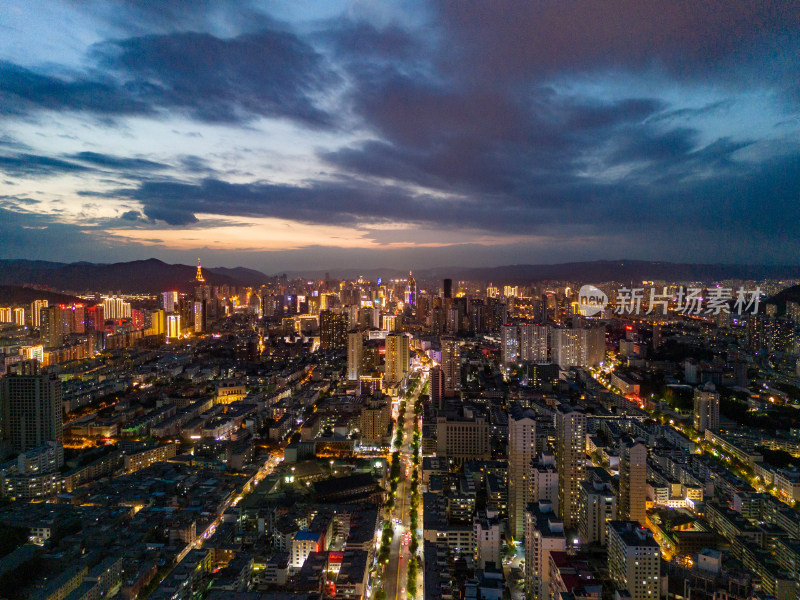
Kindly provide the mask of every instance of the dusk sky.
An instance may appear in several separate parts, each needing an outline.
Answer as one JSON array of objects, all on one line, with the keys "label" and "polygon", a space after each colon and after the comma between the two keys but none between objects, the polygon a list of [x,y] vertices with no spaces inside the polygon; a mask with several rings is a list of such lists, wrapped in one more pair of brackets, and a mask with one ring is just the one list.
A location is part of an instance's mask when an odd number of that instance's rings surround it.
[{"label": "dusk sky", "polygon": [[191,263],[200,255],[207,266],[247,266],[268,272],[345,267],[483,266],[621,258],[694,262],[798,264],[800,246],[800,3],[794,2],[335,2],[154,2],[4,2],[0,14],[0,257],[103,262],[149,258]]}]

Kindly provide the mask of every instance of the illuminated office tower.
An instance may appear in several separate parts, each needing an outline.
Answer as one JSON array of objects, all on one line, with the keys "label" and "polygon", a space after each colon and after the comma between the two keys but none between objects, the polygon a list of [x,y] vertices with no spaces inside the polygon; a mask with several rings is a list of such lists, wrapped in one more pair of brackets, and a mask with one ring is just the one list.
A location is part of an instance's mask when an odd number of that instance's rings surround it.
[{"label": "illuminated office tower", "polygon": [[385,375],[384,380],[386,384],[392,384],[401,383],[405,378],[409,371],[410,365],[410,353],[409,338],[403,334],[391,334],[386,337],[385,344]]},{"label": "illuminated office tower", "polygon": [[347,315],[336,313],[326,310],[320,312],[320,348],[323,350],[344,350],[347,346]]},{"label": "illuminated office tower", "polygon": [[440,338],[441,350],[441,367],[443,378],[443,391],[445,397],[455,397],[461,389],[460,345],[457,339],[449,336],[444,336]]},{"label": "illuminated office tower", "polygon": [[148,336],[158,335],[162,335],[166,333],[166,314],[164,310],[158,309],[150,313],[149,322],[149,327],[144,334]]},{"label": "illuminated office tower", "polygon": [[626,434],[620,442],[620,469],[618,511],[618,518],[622,520],[638,521],[644,524],[646,517],[647,471],[647,448],[641,440],[635,440]]},{"label": "illuminated office tower", "polygon": [[60,347],[63,343],[63,321],[62,310],[60,306],[53,306],[42,310],[40,332],[41,339],[44,346],[50,348]]},{"label": "illuminated office tower", "polygon": [[62,388],[58,374],[42,372],[37,360],[28,360],[10,366],[8,374],[0,380],[0,405],[2,409],[3,436],[13,452],[22,452],[42,446],[47,442],[62,441],[63,423]]},{"label": "illuminated office tower", "polygon": [[548,362],[548,330],[547,326],[531,324],[524,324],[519,327],[519,348],[520,360],[524,362],[530,362],[539,364]]},{"label": "illuminated office tower", "polygon": [[48,307],[48,300],[34,300],[31,304],[31,323],[32,327],[39,328],[41,324],[41,310]]},{"label": "illuminated office tower", "polygon": [[11,307],[0,307],[0,323],[13,323],[12,311]]},{"label": "illuminated office tower", "polygon": [[698,432],[702,433],[707,429],[718,432],[720,420],[719,416],[720,404],[720,399],[719,395],[715,390],[715,386],[710,382],[701,387],[695,388],[694,393],[694,401],[693,426]]},{"label": "illuminated office tower", "polygon": [[181,319],[180,315],[175,314],[171,314],[167,316],[167,337],[175,339],[179,338],[181,335]]},{"label": "illuminated office tower", "polygon": [[521,538],[524,532],[524,516],[525,508],[532,499],[531,495],[530,478],[531,464],[536,454],[536,415],[532,409],[524,409],[518,402],[514,402],[509,408],[508,419],[508,495],[509,525],[512,536],[517,539]]},{"label": "illuminated office tower", "polygon": [[25,325],[25,308],[18,307],[13,309],[13,321],[16,325],[23,326]]},{"label": "illuminated office tower", "polygon": [[347,337],[348,341],[347,356],[347,379],[350,381],[358,381],[362,364],[363,350],[363,337],[361,333],[357,331],[351,331]]},{"label": "illuminated office tower", "polygon": [[579,508],[579,499],[580,483],[584,479],[585,469],[585,453],[587,425],[586,415],[581,408],[562,404],[557,407],[556,416],[556,434],[557,438],[556,453],[557,470],[559,474],[559,505],[565,528],[572,529],[577,525],[577,516]]},{"label": "illuminated office tower", "polygon": [[195,333],[200,333],[205,330],[204,319],[204,302],[200,301],[195,301],[193,305],[194,329]]},{"label": "illuminated office tower", "polygon": [[178,291],[166,291],[161,294],[161,301],[162,307],[166,313],[171,313],[175,312],[178,302]]},{"label": "illuminated office tower", "polygon": [[501,339],[501,357],[503,368],[507,370],[511,365],[516,364],[520,361],[519,350],[519,328],[515,325],[503,325],[500,327]]},{"label": "illuminated office tower", "polygon": [[660,598],[660,547],[649,530],[636,521],[616,521],[608,522],[608,574],[618,589],[623,589],[629,592],[631,600],[648,600]]},{"label": "illuminated office tower", "polygon": [[410,271],[407,283],[405,295],[405,302],[413,307],[416,306],[416,300],[417,288],[415,279]]}]

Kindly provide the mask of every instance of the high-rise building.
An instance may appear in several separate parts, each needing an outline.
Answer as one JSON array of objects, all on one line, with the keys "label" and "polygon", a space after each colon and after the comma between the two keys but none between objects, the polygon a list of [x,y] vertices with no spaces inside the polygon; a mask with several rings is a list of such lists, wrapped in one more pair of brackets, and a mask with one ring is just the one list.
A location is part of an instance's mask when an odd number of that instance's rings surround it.
[{"label": "high-rise building", "polygon": [[361,333],[357,331],[350,331],[347,336],[348,343],[347,352],[347,377],[348,381],[358,381],[362,364],[363,346],[363,337]]},{"label": "high-rise building", "polygon": [[632,600],[651,600],[660,598],[660,547],[649,530],[636,521],[617,521],[608,522],[608,569],[610,578],[619,589],[627,590]]},{"label": "high-rise building", "polygon": [[169,338],[176,339],[180,337],[182,328],[181,325],[181,316],[177,314],[171,314],[167,316],[167,337]]},{"label": "high-rise building", "polygon": [[85,333],[86,329],[85,325],[86,317],[86,307],[82,304],[73,304],[72,306],[67,308],[67,317],[70,322],[69,328],[71,332],[79,334]]},{"label": "high-rise building", "polygon": [[444,400],[446,397],[444,391],[444,377],[442,369],[440,366],[436,366],[430,369],[430,395],[433,406],[438,410],[442,410],[444,407]]},{"label": "high-rise building", "polygon": [[452,279],[443,279],[443,297],[446,299],[450,299],[453,297],[452,292]]},{"label": "high-rise building", "polygon": [[413,307],[416,306],[416,298],[417,290],[416,281],[412,274],[411,270],[409,273],[409,277],[407,281],[405,302]]},{"label": "high-rise building", "polygon": [[524,516],[525,508],[532,500],[531,496],[530,479],[531,463],[536,454],[536,413],[531,409],[525,409],[517,401],[509,406],[508,421],[508,489],[509,523],[511,534],[518,539],[524,534]]},{"label": "high-rise building", "polygon": [[489,516],[488,511],[479,517],[474,518],[473,522],[474,538],[476,541],[476,551],[475,556],[478,568],[485,569],[487,563],[491,562],[495,565],[501,565],[501,550],[504,544],[500,534],[502,529],[499,516]]},{"label": "high-rise building", "polygon": [[586,480],[580,482],[580,495],[578,519],[578,537],[582,545],[597,544],[604,547],[607,541],[606,536],[608,522],[617,519],[617,497],[612,485],[610,476],[602,468],[591,468]]},{"label": "high-rise building", "polygon": [[362,409],[360,416],[360,423],[361,439],[362,445],[371,446],[379,446],[389,440],[390,432],[389,428],[392,419],[391,414],[391,399],[387,397],[377,398],[369,398]]},{"label": "high-rise building", "polygon": [[323,350],[343,350],[347,348],[347,334],[348,328],[346,315],[332,312],[328,310],[320,311],[320,348]]},{"label": "high-rise building", "polygon": [[386,384],[395,384],[403,382],[409,371],[410,365],[410,350],[409,339],[405,334],[388,334],[385,341],[385,375],[384,380]]},{"label": "high-rise building", "polygon": [[45,347],[52,348],[60,347],[63,343],[63,323],[62,310],[60,306],[53,306],[45,308],[41,312],[41,317],[40,334],[42,342]]},{"label": "high-rise building", "polygon": [[162,335],[166,333],[166,314],[164,310],[158,309],[150,313],[149,320],[149,327],[145,330],[145,335],[150,336]]},{"label": "high-rise building", "polygon": [[530,487],[529,497],[531,502],[537,502],[540,500],[546,500],[550,502],[555,513],[559,514],[558,503],[558,473],[556,465],[555,456],[552,454],[541,453],[531,461],[530,470]]},{"label": "high-rise building", "polygon": [[0,307],[0,323],[13,323],[12,311],[11,307]]},{"label": "high-rise building", "polygon": [[559,365],[563,370],[573,366],[581,366],[580,330],[576,329],[553,328],[551,336],[551,345],[553,362]]},{"label": "high-rise building", "polygon": [[526,598],[533,600],[550,600],[550,554],[555,551],[563,551],[567,548],[563,522],[557,516],[549,502],[545,501],[528,504],[525,513],[525,549],[526,553],[525,576],[525,582]]},{"label": "high-rise building", "polygon": [[645,522],[646,516],[647,475],[647,448],[641,440],[635,440],[626,434],[620,442],[620,469],[618,511],[618,518],[621,520]]},{"label": "high-rise building", "polygon": [[103,301],[105,318],[109,319],[127,319],[131,317],[131,305],[122,298],[113,296],[104,299]]},{"label": "high-rise building", "polygon": [[786,317],[796,325],[800,325],[800,302],[790,301],[786,301]]},{"label": "high-rise building", "polygon": [[444,336],[440,338],[441,350],[441,367],[443,378],[443,386],[444,396],[449,398],[457,396],[461,386],[460,344],[456,338],[448,336]]},{"label": "high-rise building", "polygon": [[39,328],[41,324],[41,309],[48,307],[48,300],[34,300],[31,305],[31,325],[35,328]]},{"label": "high-rise building", "polygon": [[550,363],[544,364],[529,364],[526,369],[528,381],[528,386],[535,390],[542,391],[551,391],[557,383],[559,379],[559,369],[558,365]]},{"label": "high-rise building", "polygon": [[89,307],[85,311],[85,328],[89,331],[103,331],[105,326],[105,318],[104,305],[101,304]]},{"label": "high-rise building", "polygon": [[551,335],[552,361],[564,369],[574,366],[585,367],[597,366],[605,360],[605,329],[601,327],[593,327],[591,328],[553,328]]},{"label": "high-rise building", "polygon": [[25,309],[21,307],[17,307],[13,309],[13,321],[16,325],[21,326],[25,326]]},{"label": "high-rise building", "polygon": [[519,327],[520,333],[520,358],[522,362],[543,363],[548,362],[548,330],[547,326],[532,324],[524,324]]},{"label": "high-rise building", "polygon": [[200,333],[205,331],[205,318],[204,301],[195,301],[193,304],[194,329],[195,333]]},{"label": "high-rise building", "polygon": [[579,496],[580,482],[584,479],[585,467],[585,455],[587,424],[586,414],[581,408],[564,404],[557,406],[556,417],[556,435],[557,439],[556,454],[557,468],[559,475],[559,507],[566,529],[573,529],[577,524],[577,517],[579,506]]},{"label": "high-rise building", "polygon": [[476,415],[465,409],[464,413],[459,415],[451,414],[436,416],[436,433],[437,455],[446,456],[458,462],[469,460],[490,460],[491,456],[490,437],[490,426],[488,421],[485,417]]},{"label": "high-rise building", "polygon": [[720,398],[713,384],[709,382],[702,386],[694,389],[694,401],[693,426],[698,432],[702,433],[707,429],[714,431],[718,431],[720,422],[719,416],[720,404]]},{"label": "high-rise building", "polygon": [[652,341],[652,346],[654,350],[658,350],[661,346],[662,334],[662,328],[660,324],[653,324]]},{"label": "high-rise building", "polygon": [[516,325],[502,325],[500,328],[501,344],[501,359],[504,370],[508,370],[512,365],[520,362],[520,344],[519,327]]},{"label": "high-rise building", "polygon": [[2,409],[2,435],[13,452],[22,452],[45,445],[48,442],[58,442],[62,441],[63,419],[62,394],[61,381],[57,374],[42,372],[37,360],[27,360],[10,366],[8,374],[0,380],[0,405]]},{"label": "high-rise building", "polygon": [[166,313],[171,313],[175,312],[178,302],[178,291],[166,291],[161,294],[161,301],[162,307]]}]

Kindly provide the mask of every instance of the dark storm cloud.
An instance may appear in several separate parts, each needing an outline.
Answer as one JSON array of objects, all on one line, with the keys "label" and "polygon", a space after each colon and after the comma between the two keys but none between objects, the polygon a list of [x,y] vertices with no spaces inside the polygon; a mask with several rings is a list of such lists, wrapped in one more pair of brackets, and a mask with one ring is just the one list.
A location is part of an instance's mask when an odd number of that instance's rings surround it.
[{"label": "dark storm cloud", "polygon": [[27,153],[18,153],[10,155],[0,155],[0,173],[4,173],[10,176],[25,177],[47,177],[65,174],[73,174],[93,172],[111,172],[123,177],[150,171],[156,171],[166,169],[170,165],[136,157],[124,157],[87,151],[54,157]]},{"label": "dark storm cloud", "polygon": [[128,33],[130,37],[155,32],[168,33],[186,31],[207,31],[212,32],[217,29],[249,32],[276,26],[276,21],[248,0],[238,0],[234,5],[228,0],[159,0],[155,2],[143,2],[139,0],[118,0],[112,4],[101,0],[68,0],[75,8],[120,30]]},{"label": "dark storm cloud", "polygon": [[[351,24],[336,40],[336,50],[354,65],[351,101],[368,128],[374,132],[373,139],[319,155],[341,172],[424,186],[470,197],[474,202],[451,207],[449,217],[428,211],[426,203],[404,206],[407,219],[500,231],[535,232],[557,223],[585,224],[595,230],[625,234],[635,225],[669,229],[669,218],[695,232],[702,227],[697,210],[707,219],[714,209],[704,202],[712,188],[737,197],[740,210],[726,222],[739,229],[752,218],[765,230],[781,221],[777,212],[762,206],[770,193],[785,199],[800,193],[794,180],[756,160],[737,159],[738,152],[759,140],[732,140],[723,134],[709,143],[708,132],[698,129],[696,119],[723,113],[731,107],[732,99],[710,102],[695,108],[674,108],[654,88],[651,96],[612,100],[602,96],[604,84],[611,97],[620,92],[608,74],[623,74],[632,79],[645,74],[654,81],[687,85],[711,76],[733,97],[756,82],[769,86],[780,79],[774,72],[790,70],[799,45],[794,23],[800,22],[800,7],[776,3],[704,3],[700,6],[677,3],[651,4],[631,3],[617,11],[597,2],[572,3],[568,9],[557,3],[473,3],[449,2],[436,4],[439,46],[423,60],[406,52],[413,34]],[[756,73],[737,68],[744,54],[751,65],[767,64],[778,40],[789,43],[780,63]],[[594,75],[599,83],[590,91],[557,82],[580,75]],[[375,58],[358,52],[358,39],[382,51]],[[761,208],[755,215],[743,207]]]},{"label": "dark storm cloud", "polygon": [[[647,140],[632,139],[631,144],[641,143],[644,147],[626,146],[632,157],[648,157],[659,164],[658,170],[646,165],[609,184],[574,176],[562,180],[543,177],[526,195],[485,194],[442,198],[424,194],[413,194],[402,188],[353,180],[330,182],[313,180],[301,187],[267,183],[237,184],[208,178],[198,185],[172,181],[144,181],[136,188],[112,193],[141,203],[146,217],[178,226],[196,223],[198,212],[230,216],[283,218],[318,224],[356,225],[367,228],[376,223],[404,221],[433,229],[469,228],[495,234],[540,235],[568,225],[599,235],[640,230],[645,225],[651,232],[666,232],[682,226],[689,239],[697,230],[707,230],[706,223],[725,224],[729,231],[765,233],[772,230],[784,234],[800,235],[800,205],[795,201],[800,194],[800,155],[792,154],[764,165],[749,165],[733,160],[732,155],[748,144],[722,140],[699,150],[691,150],[683,134],[649,141],[655,148],[647,148]],[[759,207],[756,219],[749,207]]]},{"label": "dark storm cloud", "polygon": [[143,215],[138,211],[134,210],[124,212],[119,218],[126,221],[139,221],[143,219]]},{"label": "dark storm cloud", "polygon": [[4,173],[10,176],[48,176],[65,173],[75,173],[91,171],[91,168],[77,163],[56,158],[31,154],[22,153],[9,156],[0,156],[0,173]]},{"label": "dark storm cloud", "polygon": [[643,122],[663,108],[663,103],[655,99],[635,98],[607,103],[564,97],[542,87],[525,101],[491,92],[468,93],[461,90],[446,90],[406,78],[400,78],[385,86],[372,86],[361,100],[363,113],[380,132],[382,139],[322,154],[323,158],[339,167],[366,175],[375,175],[437,187],[486,193],[529,194],[539,185],[566,181],[574,177],[586,152],[606,145],[627,128],[646,128]]},{"label": "dark storm cloud", "polygon": [[23,115],[34,110],[65,110],[94,113],[105,115],[147,114],[152,108],[129,90],[123,89],[113,82],[92,78],[64,79],[32,71],[5,61],[0,61],[0,115]]},{"label": "dark storm cloud", "polygon": [[268,30],[223,40],[207,33],[180,33],[146,36],[99,44],[93,52],[100,64],[129,78],[140,87],[140,94],[158,107],[184,110],[197,119],[209,122],[238,122],[257,116],[287,117],[316,127],[330,124],[330,117],[315,105],[313,97],[335,82],[335,77],[326,69],[321,56],[310,46],[292,33],[274,30]]},{"label": "dark storm cloud", "polygon": [[[486,82],[515,81],[531,77],[592,70],[599,67],[637,70],[660,66],[681,77],[713,74],[719,77],[732,57],[744,57],[767,40],[796,35],[800,14],[800,5],[776,0],[760,2],[731,2],[723,0],[689,3],[675,0],[655,3],[629,1],[612,4],[600,1],[588,1],[572,3],[515,1],[499,3],[449,1],[432,4],[438,10],[437,17],[447,31],[451,52],[445,59],[470,67],[459,71]],[[735,76],[737,72],[734,68],[723,75]]]},{"label": "dark storm cloud", "polygon": [[89,53],[94,65],[88,74],[72,74],[63,77],[35,72],[7,62],[0,62],[0,114],[21,115],[36,110],[66,110],[100,114],[106,116],[155,114],[164,110],[182,112],[198,120],[213,123],[238,123],[262,116],[292,119],[310,127],[326,127],[332,124],[331,116],[318,107],[315,98],[336,82],[336,76],[327,68],[321,55],[293,33],[277,30],[266,30],[231,38],[219,38],[207,33],[175,33],[137,37],[96,44]]},{"label": "dark storm cloud", "polygon": [[105,168],[119,169],[125,171],[131,170],[136,171],[140,171],[159,170],[169,168],[166,164],[140,158],[123,157],[93,152],[85,151],[68,155],[68,158],[80,161]]}]

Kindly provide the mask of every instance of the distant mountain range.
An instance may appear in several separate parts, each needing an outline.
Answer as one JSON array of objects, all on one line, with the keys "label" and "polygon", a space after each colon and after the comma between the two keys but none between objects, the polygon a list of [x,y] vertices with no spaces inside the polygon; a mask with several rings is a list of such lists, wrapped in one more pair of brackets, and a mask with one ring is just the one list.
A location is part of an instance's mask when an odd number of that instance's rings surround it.
[{"label": "distant mountain range", "polygon": [[786,314],[786,302],[791,301],[796,303],[800,303],[800,285],[796,285],[782,290],[777,294],[768,299],[764,304],[769,303],[777,305],[778,314]]},{"label": "distant mountain range", "polygon": [[50,305],[59,304],[69,304],[85,302],[79,298],[70,295],[17,286],[0,285],[0,305],[5,306],[9,306],[29,304],[36,300],[47,300]]},{"label": "distant mountain range", "polygon": [[[190,291],[195,287],[196,266],[168,264],[156,259],[149,259],[122,263],[100,264],[83,262],[71,263],[19,260],[0,260],[0,285],[21,286],[42,286],[54,290],[69,290],[75,292],[89,291],[135,293],[155,293],[167,290]],[[207,285],[226,285],[243,286],[260,285],[268,279],[263,273],[245,268],[226,268],[210,269],[202,268]]]},{"label": "distant mountain range", "polygon": [[[528,284],[536,281],[559,280],[596,283],[608,281],[633,282],[646,280],[699,281],[709,282],[727,279],[800,279],[800,266],[696,264],[620,260],[612,261],[577,262],[547,265],[512,265],[487,268],[470,268],[458,267],[415,270],[414,275],[418,281],[431,281],[446,278],[505,284]],[[72,263],[20,260],[0,260],[0,285],[24,287],[44,287],[54,291],[87,292],[155,293],[167,290],[191,291],[195,286],[196,267],[191,265],[167,264],[155,258],[121,263],[101,264],[82,262]],[[258,286],[271,278],[260,271],[238,267],[234,268],[202,268],[208,285]],[[330,269],[332,278],[355,278],[361,275],[370,280],[406,277],[409,271],[397,269]],[[321,270],[289,274],[314,279],[322,279],[326,272]]]}]

